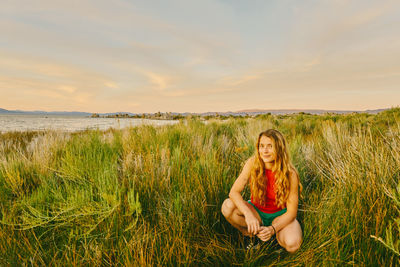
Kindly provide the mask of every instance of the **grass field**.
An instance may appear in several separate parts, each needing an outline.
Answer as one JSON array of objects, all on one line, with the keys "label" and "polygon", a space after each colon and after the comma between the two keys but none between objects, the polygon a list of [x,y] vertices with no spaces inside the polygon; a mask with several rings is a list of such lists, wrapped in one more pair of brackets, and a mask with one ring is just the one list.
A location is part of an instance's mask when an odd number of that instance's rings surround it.
[{"label": "grass field", "polygon": [[[144,126],[119,130],[87,131],[75,133],[45,132],[0,133],[0,265],[55,266],[86,265],[120,266],[129,265],[256,266],[329,266],[346,265],[369,266],[400,266],[400,108],[394,108],[376,115],[360,114],[336,115],[265,115],[254,118],[211,121],[206,124],[196,119],[187,120],[175,125],[158,127]],[[226,221],[220,213],[220,207],[247,158],[253,154],[258,133],[268,128],[278,129],[286,136],[294,164],[298,168],[304,189],[300,200],[298,216],[304,232],[304,241],[300,250],[295,254],[275,253],[276,245],[268,242],[258,251],[241,250],[242,237]],[[250,197],[247,189],[245,198]]]}]

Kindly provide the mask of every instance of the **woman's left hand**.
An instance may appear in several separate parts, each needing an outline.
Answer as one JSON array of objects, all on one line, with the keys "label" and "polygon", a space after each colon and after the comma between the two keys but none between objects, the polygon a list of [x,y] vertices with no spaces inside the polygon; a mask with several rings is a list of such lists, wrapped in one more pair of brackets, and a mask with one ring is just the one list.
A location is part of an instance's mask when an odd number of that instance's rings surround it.
[{"label": "woman's left hand", "polygon": [[270,226],[264,227],[266,226],[261,226],[260,229],[259,234],[258,232],[257,236],[260,240],[265,242],[266,241],[270,239],[274,234],[274,231],[272,227]]}]

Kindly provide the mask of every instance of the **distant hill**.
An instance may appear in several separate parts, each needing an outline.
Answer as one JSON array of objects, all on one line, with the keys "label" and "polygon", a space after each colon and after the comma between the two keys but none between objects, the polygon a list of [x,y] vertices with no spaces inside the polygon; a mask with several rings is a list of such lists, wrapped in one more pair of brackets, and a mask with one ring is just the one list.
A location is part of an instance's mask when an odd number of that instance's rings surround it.
[{"label": "distant hill", "polygon": [[73,112],[65,111],[54,111],[50,112],[44,111],[32,111],[12,110],[8,110],[0,108],[0,114],[12,114],[31,115],[59,115],[78,116],[89,116],[93,113],[82,112],[72,111]]},{"label": "distant hill", "polygon": [[0,108],[0,114],[5,113],[14,113],[14,112],[4,109]]},{"label": "distant hill", "polygon": [[[356,113],[366,113],[375,114],[388,109],[381,109],[360,111],[354,110],[333,110],[311,109],[275,109],[271,110],[263,109],[247,109],[233,112],[232,111],[224,112],[210,112],[198,113],[182,112],[184,113],[171,112],[172,115],[179,115],[186,116],[190,115],[211,116],[219,115],[226,116],[232,115],[235,116],[252,115],[265,114],[269,113],[278,115],[300,113],[300,112],[312,114],[316,114],[333,113],[337,114]],[[72,111],[73,112],[65,111],[54,111],[50,112],[42,111],[30,111],[12,110],[8,110],[0,108],[0,114],[15,114],[38,115],[53,115],[76,116],[90,116],[95,113]],[[135,115],[139,115],[138,113],[124,112],[116,112],[112,113],[98,113],[98,115],[103,116],[110,116],[118,114],[127,114],[131,116]],[[145,114],[151,114],[149,113],[142,113]]]}]

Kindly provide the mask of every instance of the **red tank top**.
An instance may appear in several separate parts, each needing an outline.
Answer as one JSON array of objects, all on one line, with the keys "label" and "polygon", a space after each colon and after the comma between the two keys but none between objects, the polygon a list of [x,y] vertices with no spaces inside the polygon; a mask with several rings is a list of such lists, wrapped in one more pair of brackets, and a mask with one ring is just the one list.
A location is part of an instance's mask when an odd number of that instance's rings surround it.
[{"label": "red tank top", "polygon": [[274,189],[275,185],[275,177],[274,173],[270,170],[267,169],[265,170],[267,182],[267,188],[265,197],[264,201],[264,205],[262,205],[257,201],[254,200],[252,195],[251,198],[251,202],[261,211],[267,213],[274,213],[279,211],[283,209],[279,207],[275,204],[276,194]]}]

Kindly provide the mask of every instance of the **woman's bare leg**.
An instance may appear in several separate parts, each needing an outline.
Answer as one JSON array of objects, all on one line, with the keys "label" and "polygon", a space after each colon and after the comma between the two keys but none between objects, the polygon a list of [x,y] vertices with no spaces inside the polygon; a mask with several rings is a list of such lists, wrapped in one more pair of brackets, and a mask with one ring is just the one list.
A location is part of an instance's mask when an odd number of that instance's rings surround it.
[{"label": "woman's bare leg", "polygon": [[[230,224],[241,232],[243,235],[250,236],[250,235],[247,230],[247,224],[246,224],[244,215],[239,211],[234,203],[229,198],[224,201],[222,205],[221,210],[222,213]],[[261,225],[261,218],[257,212],[252,205],[246,202],[247,205],[256,217],[260,223]]]},{"label": "woman's bare leg", "polygon": [[[302,230],[300,225],[296,218],[295,220],[290,223],[278,232],[276,236],[277,238],[278,243],[289,252],[292,253],[296,252],[300,247],[302,242]],[[274,220],[279,220],[279,217]]]}]

